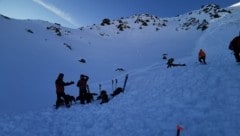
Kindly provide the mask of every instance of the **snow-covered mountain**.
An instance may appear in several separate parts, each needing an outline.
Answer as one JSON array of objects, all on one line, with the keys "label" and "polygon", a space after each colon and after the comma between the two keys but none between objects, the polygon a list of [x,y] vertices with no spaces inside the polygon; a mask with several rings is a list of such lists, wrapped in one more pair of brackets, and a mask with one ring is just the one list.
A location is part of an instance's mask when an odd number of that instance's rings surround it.
[{"label": "snow-covered mountain", "polygon": [[[64,28],[60,24],[37,20],[15,20],[2,15],[0,19],[1,62],[0,81],[1,94],[0,99],[1,112],[0,123],[0,135],[75,135],[79,134],[84,136],[101,135],[109,136],[116,135],[122,136],[149,135],[176,135],[176,125],[184,126],[183,135],[203,136],[207,135],[238,136],[240,132],[238,128],[240,123],[239,110],[240,102],[239,65],[236,64],[232,54],[228,49],[228,45],[231,39],[238,34],[240,23],[240,9],[237,5],[223,9],[216,5],[212,4],[176,17],[162,18],[151,15],[141,14],[115,20],[103,19],[101,23],[76,29]],[[130,74],[125,93],[119,95],[106,104],[100,106],[98,101],[87,105],[74,104],[69,110],[64,108],[57,110],[51,108],[56,99],[54,82],[60,72],[65,74],[65,81],[73,80],[77,82],[80,74],[86,74],[90,76],[89,85],[92,92],[99,93],[98,85],[102,83],[102,89],[106,89],[109,95],[112,91],[112,79],[119,79],[118,86],[122,86],[125,74]],[[166,61],[161,58],[165,53],[174,58],[177,63],[186,63],[187,67],[166,68]],[[207,65],[200,65],[197,61],[197,52],[202,47],[207,53]],[[77,96],[78,88],[74,85],[66,88],[66,93]],[[119,67],[125,71],[118,71]]]}]

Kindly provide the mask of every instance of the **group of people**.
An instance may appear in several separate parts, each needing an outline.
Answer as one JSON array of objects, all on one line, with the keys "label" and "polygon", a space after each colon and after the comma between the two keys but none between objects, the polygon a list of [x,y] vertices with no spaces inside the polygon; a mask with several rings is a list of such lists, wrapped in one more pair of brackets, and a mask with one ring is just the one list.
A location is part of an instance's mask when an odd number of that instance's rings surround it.
[{"label": "group of people", "polygon": [[[64,82],[63,77],[64,79],[64,74],[60,72],[55,82],[56,90],[57,99],[56,102],[56,108],[58,108],[62,103],[63,101],[66,106],[66,107],[70,107],[70,100],[69,95],[65,94],[65,90],[64,92],[65,86],[68,86],[74,84],[74,81],[66,82]],[[89,87],[87,83],[87,82],[89,79],[89,77],[85,75],[81,74],[80,77],[80,78],[77,83],[77,87],[79,88],[79,96],[76,98],[79,99],[81,104],[85,104],[85,102],[89,103],[94,95],[97,95],[93,93],[90,93]],[[98,99],[102,99],[102,100],[101,104],[108,101],[108,97],[107,96],[106,91],[103,90],[99,96],[98,95]]]},{"label": "group of people", "polygon": [[[74,84],[74,81],[69,82],[65,82],[63,81],[64,75],[65,74],[61,73],[58,76],[58,77],[55,82],[56,88],[57,99],[56,102],[56,107],[59,107],[61,102],[62,102],[62,97],[64,100],[64,102],[67,107],[71,107],[70,106],[68,98],[68,94],[67,96],[64,91],[64,87],[70,85]],[[77,87],[79,88],[79,94],[78,98],[79,98],[82,105],[83,103],[84,105],[85,101],[89,102],[87,98],[90,93],[89,88],[87,82],[89,78],[88,76],[82,74],[81,76],[80,74],[80,79],[77,83]],[[240,62],[240,33],[239,31],[239,35],[233,38],[230,43],[229,45],[229,49],[233,51],[236,61],[236,62]],[[203,64],[206,64],[206,54],[203,49],[200,49],[198,55],[198,61]],[[173,63],[175,59],[171,58],[167,60],[167,68],[178,66],[186,66],[186,64],[177,64]],[[106,93],[107,92],[103,90],[98,98],[104,100],[100,103],[108,102],[108,97]],[[164,54],[164,59],[166,59],[166,54]]]}]

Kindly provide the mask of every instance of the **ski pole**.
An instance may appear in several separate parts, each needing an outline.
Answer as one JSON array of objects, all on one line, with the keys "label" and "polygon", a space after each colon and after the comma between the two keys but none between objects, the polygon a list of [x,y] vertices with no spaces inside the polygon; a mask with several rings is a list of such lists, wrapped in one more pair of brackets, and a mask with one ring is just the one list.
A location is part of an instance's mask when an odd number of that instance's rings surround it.
[{"label": "ski pole", "polygon": [[114,91],[114,80],[112,78],[112,91]]},{"label": "ski pole", "polygon": [[118,81],[119,80],[115,79],[115,90],[117,87]]},{"label": "ski pole", "polygon": [[123,87],[123,93],[125,90],[126,85],[128,78],[128,73],[125,77],[125,79]]},{"label": "ski pole", "polygon": [[177,125],[176,129],[177,127],[177,136],[180,136],[180,132],[184,129],[179,125]]},{"label": "ski pole", "polygon": [[101,84],[99,84],[99,91],[101,91]]}]

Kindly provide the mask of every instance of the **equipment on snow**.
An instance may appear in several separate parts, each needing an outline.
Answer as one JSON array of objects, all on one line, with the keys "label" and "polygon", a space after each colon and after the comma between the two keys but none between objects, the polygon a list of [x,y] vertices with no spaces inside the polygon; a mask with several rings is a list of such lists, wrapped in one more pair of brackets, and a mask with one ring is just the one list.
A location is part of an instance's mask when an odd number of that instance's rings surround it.
[{"label": "equipment on snow", "polygon": [[[112,91],[113,91],[117,88],[118,80],[116,79],[114,80],[113,78],[112,83]],[[114,84],[115,84],[115,85],[114,86]]]},{"label": "equipment on snow", "polygon": [[118,81],[119,80],[115,79],[115,90],[117,87]]},{"label": "equipment on snow", "polygon": [[125,77],[125,79],[123,87],[123,91],[122,92],[126,91],[125,90],[125,88],[127,83],[128,77],[128,73]]},{"label": "equipment on snow", "polygon": [[99,91],[101,91],[101,84],[99,84]]},{"label": "equipment on snow", "polygon": [[166,60],[167,58],[167,54],[165,53],[161,56],[163,56],[162,59]]},{"label": "equipment on snow", "polygon": [[118,95],[123,92],[124,92],[126,85],[128,77],[128,73],[125,77],[125,78],[124,82],[123,87],[116,87],[116,88],[111,95],[113,97],[117,96]]},{"label": "equipment on snow", "polygon": [[124,91],[123,90],[121,87],[119,87],[115,89],[111,95],[113,97],[114,97]]},{"label": "equipment on snow", "polygon": [[[114,80],[112,80],[112,92],[114,89]],[[100,91],[101,91],[101,90],[100,89]]]}]

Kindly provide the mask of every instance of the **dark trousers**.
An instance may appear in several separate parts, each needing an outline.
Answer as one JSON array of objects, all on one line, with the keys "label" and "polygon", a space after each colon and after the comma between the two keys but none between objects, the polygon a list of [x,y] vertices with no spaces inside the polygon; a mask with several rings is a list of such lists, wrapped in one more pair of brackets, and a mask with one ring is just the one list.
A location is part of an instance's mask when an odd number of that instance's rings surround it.
[{"label": "dark trousers", "polygon": [[206,64],[205,59],[205,57],[199,57],[199,62],[202,63]]},{"label": "dark trousers", "polygon": [[[58,107],[63,104],[65,103],[65,105],[69,105],[69,101],[66,95],[65,95],[65,93],[57,93],[56,107]],[[62,98],[64,98],[62,99]],[[64,100],[63,100],[64,99]]]},{"label": "dark trousers", "polygon": [[235,51],[234,54],[235,58],[237,62],[240,62],[240,54],[239,56],[240,51]]},{"label": "dark trousers", "polygon": [[83,104],[85,104],[86,99],[87,95],[87,90],[86,89],[82,89],[80,90],[79,91],[80,103]]}]

